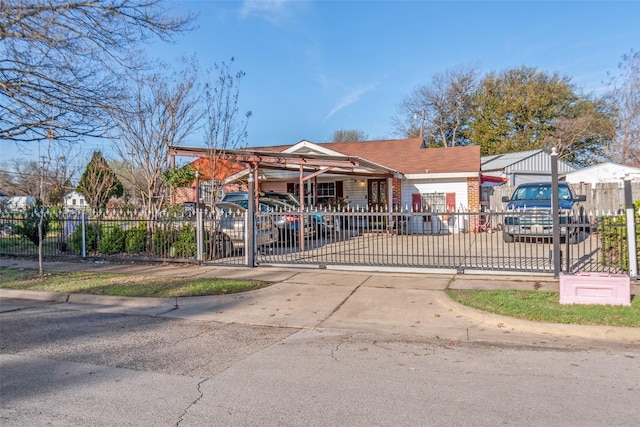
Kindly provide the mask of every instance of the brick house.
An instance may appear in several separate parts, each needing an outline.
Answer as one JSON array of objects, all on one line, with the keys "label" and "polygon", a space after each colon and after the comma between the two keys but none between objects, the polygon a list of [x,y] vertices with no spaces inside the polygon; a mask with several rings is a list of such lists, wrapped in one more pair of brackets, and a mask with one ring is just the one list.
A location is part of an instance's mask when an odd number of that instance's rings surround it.
[{"label": "brick house", "polygon": [[[410,139],[366,141],[339,143],[315,143],[304,140],[292,145],[275,146],[236,151],[226,158],[237,158],[234,174],[231,166],[217,177],[225,188],[237,189],[246,186],[250,172],[249,168],[238,165],[252,159],[255,169],[257,190],[287,192],[300,197],[302,186],[305,206],[332,207],[339,201],[351,209],[357,210],[387,209],[391,206],[395,210],[448,213],[459,211],[478,212],[480,207],[480,146],[464,146],[433,148],[425,148],[421,138]],[[355,166],[351,168],[340,166],[312,166],[313,161],[319,162],[324,159],[331,159],[339,163],[344,160],[353,162]],[[180,148],[176,153],[183,155],[198,155],[198,149]],[[300,163],[292,164],[295,159],[306,159],[302,163],[310,163],[303,168]],[[271,158],[270,163],[264,162],[267,157]]]},{"label": "brick house", "polygon": [[[319,155],[340,156],[349,156],[365,159],[373,163],[384,166],[394,172],[391,181],[393,204],[402,209],[447,211],[464,210],[478,211],[479,205],[480,151],[479,146],[431,148],[423,148],[422,138],[408,139],[315,144],[308,141],[302,141],[292,146],[266,147],[260,148],[268,151],[288,153],[314,153]],[[385,179],[372,175],[352,176],[329,173],[318,176],[318,190],[313,192],[317,205],[332,197],[346,198],[351,206],[375,208],[384,204],[388,191]],[[261,189],[275,191],[290,192],[299,196],[299,189],[294,174],[267,173],[262,176]]]}]

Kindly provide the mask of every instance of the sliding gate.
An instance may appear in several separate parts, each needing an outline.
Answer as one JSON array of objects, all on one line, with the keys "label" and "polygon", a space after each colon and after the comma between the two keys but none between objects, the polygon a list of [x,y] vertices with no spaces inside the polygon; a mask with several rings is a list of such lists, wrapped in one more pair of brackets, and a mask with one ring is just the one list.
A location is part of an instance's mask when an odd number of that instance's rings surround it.
[{"label": "sliding gate", "polygon": [[[288,228],[280,230],[278,242],[258,248],[256,259],[259,265],[307,265],[322,268],[333,266],[358,266],[366,268],[404,268],[453,270],[459,273],[470,270],[508,271],[536,273],[554,273],[554,256],[552,239],[522,237],[506,243],[501,225],[504,221],[504,213],[479,214],[459,213],[309,212],[287,215]],[[624,272],[624,248],[613,237],[603,240],[603,225],[585,218],[583,223],[563,227],[563,233],[568,232],[573,238],[563,238],[560,248],[561,267],[564,272]],[[260,218],[268,218],[275,223],[282,222],[280,212],[258,213]],[[622,223],[608,226],[615,227],[612,236],[621,236],[625,229]]]}]

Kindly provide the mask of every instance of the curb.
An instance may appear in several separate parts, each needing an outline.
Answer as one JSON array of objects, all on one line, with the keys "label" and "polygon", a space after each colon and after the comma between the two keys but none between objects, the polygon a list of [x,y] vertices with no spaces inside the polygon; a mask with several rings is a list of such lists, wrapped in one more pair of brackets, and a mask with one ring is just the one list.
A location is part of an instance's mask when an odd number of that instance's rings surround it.
[{"label": "curb", "polygon": [[500,331],[511,330],[522,332],[575,338],[598,339],[640,343],[640,328],[587,325],[561,324],[530,321],[481,311],[463,305],[454,301],[444,293],[438,295],[438,302],[450,310],[474,321],[478,322],[476,327],[482,326]]},{"label": "curb", "polygon": [[13,289],[0,288],[0,298],[11,298],[53,302],[64,303],[68,302],[71,293],[65,293],[42,291],[19,290]]},{"label": "curb", "polygon": [[116,306],[143,308],[173,307],[177,307],[177,298],[156,298],[126,297],[102,295],[51,292],[8,289],[0,288],[0,298],[11,298],[53,302],[75,304],[86,304],[111,306],[118,305]]}]

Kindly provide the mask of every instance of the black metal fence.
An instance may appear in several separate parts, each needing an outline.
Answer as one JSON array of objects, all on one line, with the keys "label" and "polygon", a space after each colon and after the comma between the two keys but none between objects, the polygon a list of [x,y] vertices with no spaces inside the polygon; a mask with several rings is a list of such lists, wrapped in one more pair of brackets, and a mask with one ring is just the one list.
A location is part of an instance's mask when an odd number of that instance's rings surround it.
[{"label": "black metal fence", "polygon": [[[299,233],[292,242],[278,241],[269,252],[262,252],[258,258],[260,263],[274,265],[309,264],[321,267],[332,265],[353,265],[379,267],[404,267],[454,270],[461,273],[467,270],[485,270],[553,273],[553,243],[551,237],[551,225],[534,233],[523,232],[515,237],[505,231],[505,222],[509,222],[514,213],[489,213],[354,212],[309,212],[300,216],[302,222],[314,224],[315,232],[304,236],[301,241]],[[626,270],[628,265],[623,255],[626,250],[626,223],[618,221],[583,217],[577,222],[562,222],[563,235],[560,255],[564,272],[621,272]],[[259,215],[277,215],[277,213],[262,213]],[[326,228],[325,223],[333,224]]]},{"label": "black metal fence", "polygon": [[[121,260],[145,260],[150,261],[197,262],[196,215],[192,212],[164,212],[155,219],[149,220],[137,212],[112,211],[96,212],[61,212],[56,209],[42,212],[0,212],[0,255],[37,255],[40,238],[39,228],[42,221],[43,238],[42,243],[42,254],[47,257],[94,258]],[[245,265],[244,258],[236,255],[241,252],[241,248],[229,248],[225,250],[224,239],[216,238],[216,234],[220,227],[221,220],[205,214],[203,218],[204,237],[203,260],[228,264]],[[231,218],[232,224],[238,224],[234,229],[243,230],[245,226],[245,216]]]},{"label": "black metal fence", "polygon": [[[553,273],[554,247],[548,227],[539,225],[523,229],[515,237],[505,229],[513,218],[513,213],[499,212],[483,213],[309,211],[257,212],[255,224],[256,260],[259,265],[310,265],[319,267],[353,265],[368,268],[385,268],[446,269],[458,271],[483,270],[512,272]],[[36,256],[38,252],[39,228],[41,219],[44,233],[42,252],[45,257],[62,257],[165,261],[246,266],[246,211],[239,209],[225,214],[207,212],[202,216],[202,256],[198,257],[197,216],[192,213],[164,213],[154,220],[146,219],[134,212],[104,212],[96,213],[55,211],[23,213],[0,212],[0,255]],[[616,273],[628,271],[629,265],[625,216],[582,217],[576,222],[562,221],[561,264],[564,272],[601,272]],[[640,221],[635,220],[636,234],[640,240]]]}]

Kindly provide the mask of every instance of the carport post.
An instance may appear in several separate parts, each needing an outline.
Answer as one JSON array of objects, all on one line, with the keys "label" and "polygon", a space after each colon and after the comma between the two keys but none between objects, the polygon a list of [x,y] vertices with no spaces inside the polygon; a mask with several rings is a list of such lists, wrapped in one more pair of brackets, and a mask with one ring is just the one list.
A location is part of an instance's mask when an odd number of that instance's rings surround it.
[{"label": "carport post", "polygon": [[631,279],[637,279],[638,267],[635,226],[635,215],[632,196],[631,179],[629,175],[626,175],[624,181],[624,191],[626,215],[627,243],[628,248],[629,270],[629,275]]},{"label": "carport post", "polygon": [[552,233],[553,237],[553,257],[552,255],[553,262],[554,278],[558,280],[561,269],[560,240],[560,229],[559,206],[558,181],[558,154],[556,148],[554,147],[551,154],[551,166],[552,188],[552,198],[551,202],[552,216],[552,224],[553,228]]}]

